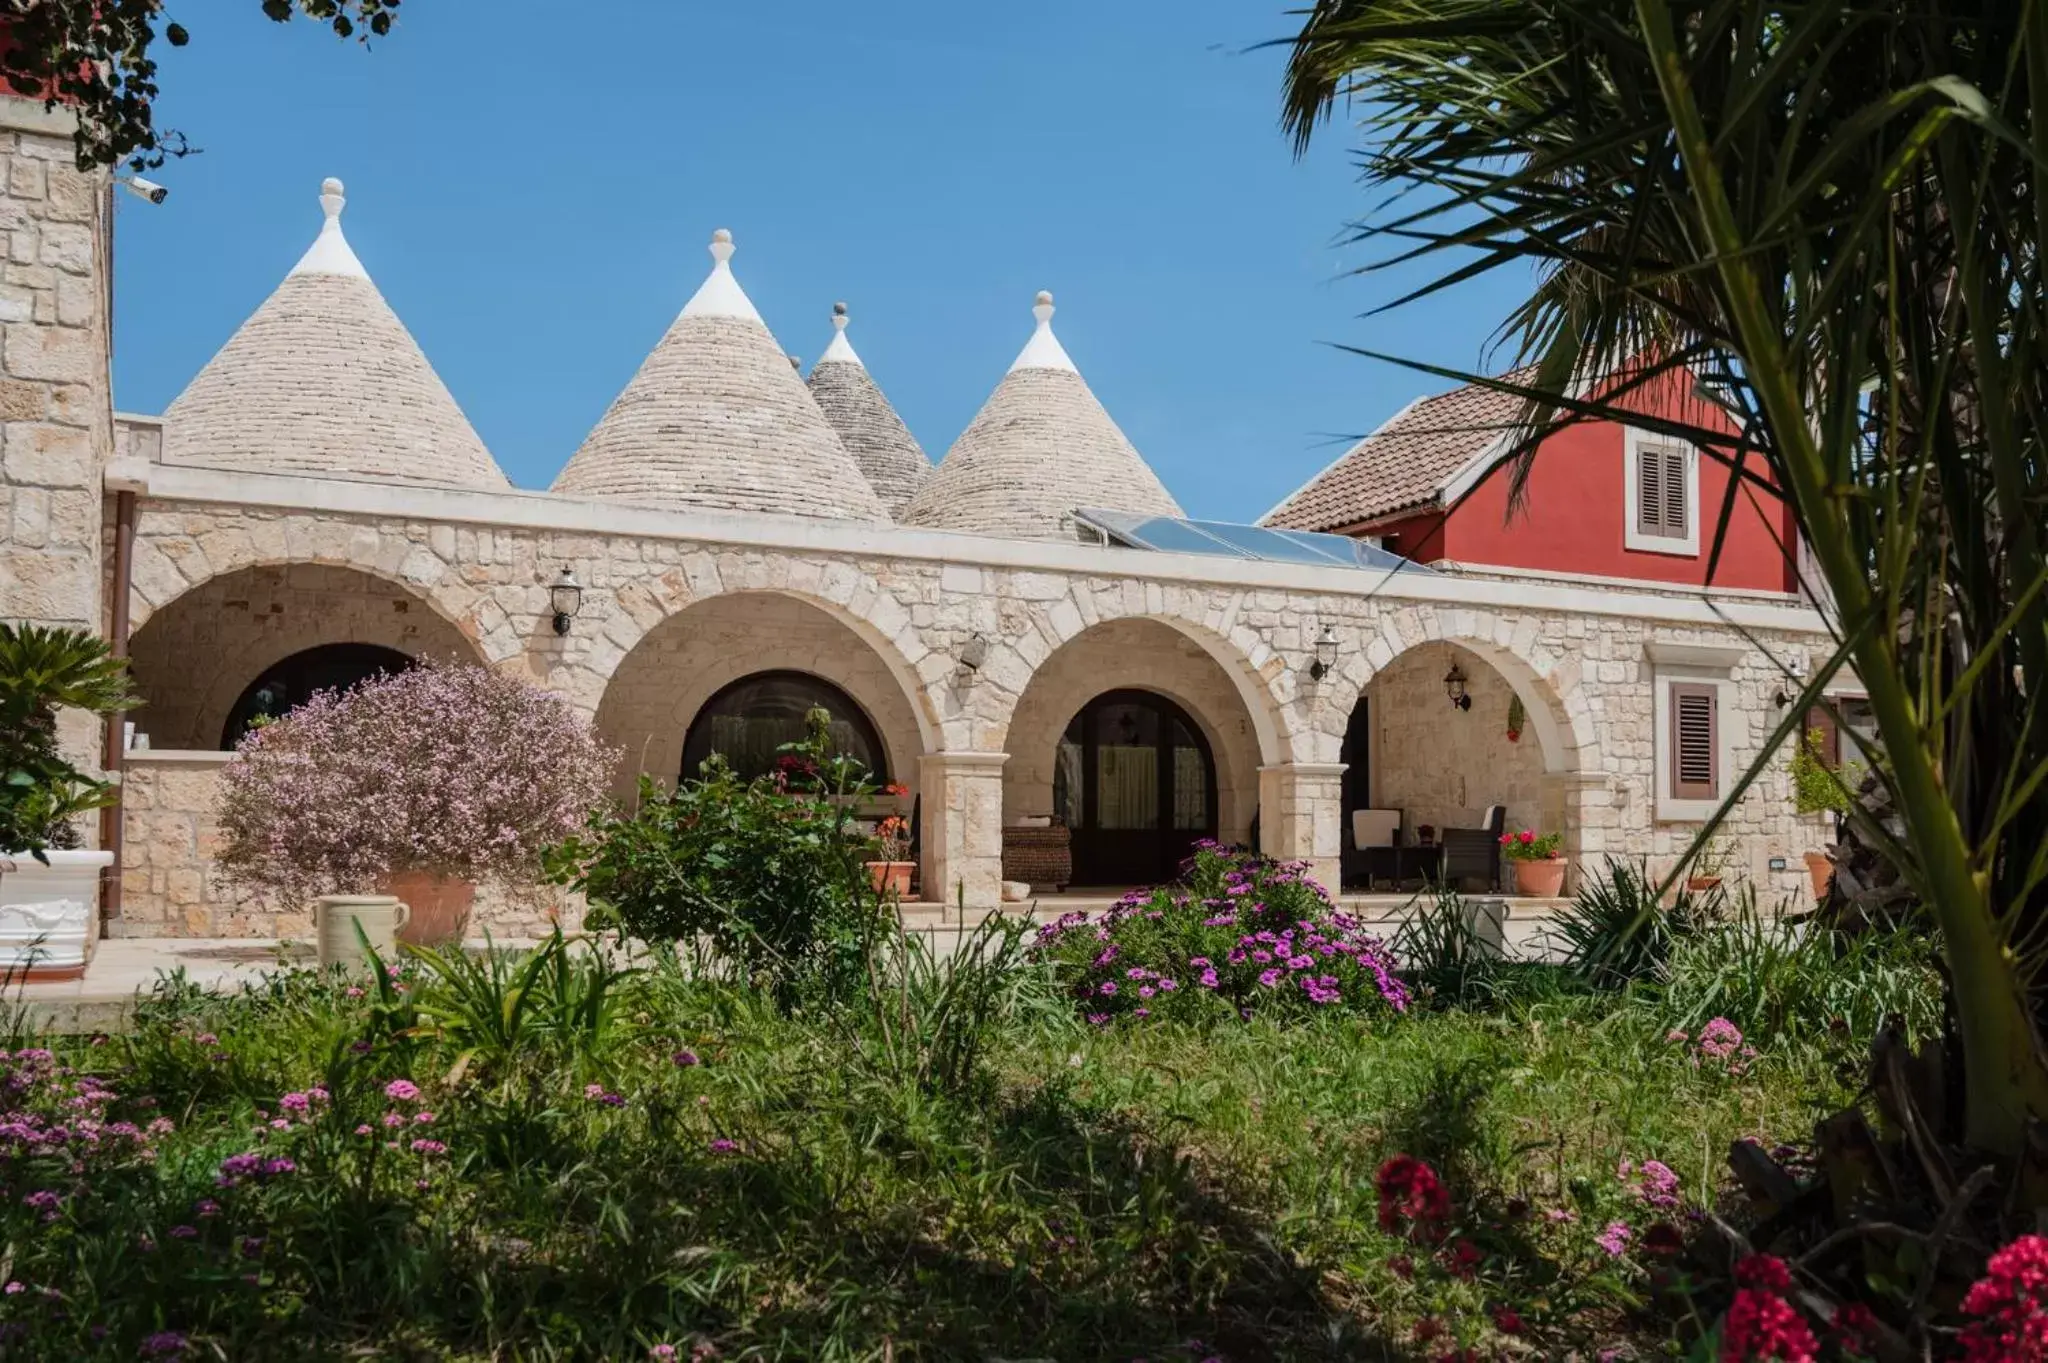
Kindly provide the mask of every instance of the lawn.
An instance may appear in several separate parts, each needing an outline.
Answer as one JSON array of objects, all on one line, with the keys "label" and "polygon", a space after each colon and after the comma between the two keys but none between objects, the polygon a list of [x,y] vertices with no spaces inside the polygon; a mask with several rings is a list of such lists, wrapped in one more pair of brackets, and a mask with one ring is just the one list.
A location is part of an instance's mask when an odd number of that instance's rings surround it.
[{"label": "lawn", "polygon": [[[0,1356],[28,1358],[322,1358],[1317,1359],[1649,1355],[1690,1328],[1676,1241],[1699,1242],[1698,1209],[1722,1203],[1728,1143],[1803,1138],[1818,1113],[1841,1103],[1857,1036],[1788,1026],[1747,1053],[1671,1032],[1676,989],[1588,992],[1548,966],[1498,967],[1482,1010],[1421,988],[1407,1012],[1328,1009],[1299,1016],[1087,1023],[1046,963],[1010,962],[988,972],[966,1064],[937,1084],[898,1024],[943,996],[884,988],[875,1006],[781,1006],[745,980],[666,956],[627,972],[589,951],[545,951],[533,958],[414,958],[379,977],[289,970],[231,998],[164,981],[124,1036],[15,1042],[8,1048]],[[1375,1178],[1399,1154],[1441,1173],[1449,1209],[1425,1207],[1399,1164],[1384,1195]]]}]

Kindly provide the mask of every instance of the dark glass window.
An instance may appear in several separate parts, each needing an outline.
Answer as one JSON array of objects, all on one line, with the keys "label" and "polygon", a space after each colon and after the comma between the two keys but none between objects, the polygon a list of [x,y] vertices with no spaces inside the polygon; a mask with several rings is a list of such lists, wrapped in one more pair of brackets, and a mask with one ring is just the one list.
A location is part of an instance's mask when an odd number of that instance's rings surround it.
[{"label": "dark glass window", "polygon": [[384,646],[356,643],[322,645],[290,656],[269,668],[243,692],[230,713],[221,738],[221,748],[231,751],[256,722],[284,716],[319,690],[344,690],[372,677],[409,670],[415,661],[405,653]]},{"label": "dark glass window", "polygon": [[809,673],[779,671],[751,675],[727,686],[711,697],[692,722],[685,738],[681,778],[696,778],[704,761],[714,753],[722,754],[738,774],[749,779],[772,771],[780,748],[804,739],[807,712],[820,707],[830,715],[829,738],[833,753],[855,759],[866,767],[872,782],[888,781],[886,754],[877,732],[865,712],[843,690]]}]

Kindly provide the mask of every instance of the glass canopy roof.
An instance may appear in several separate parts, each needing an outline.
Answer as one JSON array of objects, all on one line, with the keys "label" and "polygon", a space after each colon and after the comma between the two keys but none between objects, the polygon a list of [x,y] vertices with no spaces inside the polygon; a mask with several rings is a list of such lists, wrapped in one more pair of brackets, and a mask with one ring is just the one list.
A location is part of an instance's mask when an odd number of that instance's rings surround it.
[{"label": "glass canopy roof", "polygon": [[1083,508],[1075,512],[1087,538],[1098,536],[1108,543],[1124,547],[1299,564],[1425,573],[1434,571],[1362,540],[1329,534]]}]

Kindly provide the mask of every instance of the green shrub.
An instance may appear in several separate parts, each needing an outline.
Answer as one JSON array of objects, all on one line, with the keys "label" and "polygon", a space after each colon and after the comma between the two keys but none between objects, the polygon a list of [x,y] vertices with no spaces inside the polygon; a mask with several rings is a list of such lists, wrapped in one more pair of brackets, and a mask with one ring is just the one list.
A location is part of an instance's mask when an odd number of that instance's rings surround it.
[{"label": "green shrub", "polygon": [[874,794],[858,762],[829,752],[821,711],[813,713],[810,737],[790,748],[774,772],[745,781],[717,756],[671,794],[643,778],[638,808],[629,814],[599,813],[586,832],[549,852],[550,877],[589,896],[592,927],[616,926],[629,936],[655,943],[707,937],[719,952],[769,984],[785,1006],[808,994],[833,998],[860,986],[881,910],[863,861],[868,842],[857,835],[852,812]]},{"label": "green shrub", "polygon": [[1760,911],[1751,892],[1744,894],[1729,917],[1675,941],[1661,973],[1661,986],[1645,994],[1645,1003],[1657,1011],[1660,1025],[1692,1032],[1717,1016],[1735,1023],[1754,1044],[1806,1045],[1860,1060],[1882,1027],[1895,1021],[1913,1042],[1939,1033],[1942,1001],[1934,944],[1924,931],[1906,929],[1846,934],[1811,918],[1783,918]]},{"label": "green shrub", "polygon": [[1569,907],[1557,915],[1552,936],[1562,946],[1565,967],[1597,988],[1621,988],[1633,981],[1655,978],[1670,957],[1675,944],[1713,919],[1724,900],[1718,888],[1697,896],[1681,886],[1670,905],[1661,902],[1646,864],[1608,858],[1604,878],[1589,877]]},{"label": "green shrub", "polygon": [[1793,750],[1789,762],[1794,791],[1795,810],[1800,813],[1830,812],[1846,817],[1854,801],[1854,792],[1861,782],[1865,766],[1860,762],[1845,760],[1836,768],[1831,768],[1820,756],[1825,735],[1818,729],[1810,730]]},{"label": "green shrub", "polygon": [[61,708],[80,708],[96,714],[112,714],[135,702],[124,662],[111,656],[105,642],[81,631],[0,622],[0,851],[39,853],[47,847],[75,847],[74,817],[112,802],[112,786],[85,776],[64,755],[57,740],[56,711]]},{"label": "green shrub", "polygon": [[1278,864],[1246,851],[1204,842],[1177,883],[1125,896],[1099,920],[1073,912],[1042,928],[1033,952],[1055,963],[1080,1012],[1099,1026],[1118,1019],[1198,1018],[1270,1012],[1285,1015],[1328,1009],[1406,1010],[1409,992],[1395,973],[1392,954],[1355,919],[1337,909],[1299,864]]}]

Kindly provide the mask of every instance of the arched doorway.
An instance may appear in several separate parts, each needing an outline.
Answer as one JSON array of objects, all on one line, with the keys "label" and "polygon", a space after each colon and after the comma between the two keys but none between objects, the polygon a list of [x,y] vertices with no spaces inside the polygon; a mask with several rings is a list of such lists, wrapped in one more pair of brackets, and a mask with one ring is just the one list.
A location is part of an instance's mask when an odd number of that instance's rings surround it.
[{"label": "arched doorway", "polygon": [[409,670],[416,660],[399,650],[375,644],[341,643],[317,646],[291,655],[267,668],[245,688],[230,711],[221,736],[220,747],[232,751],[250,728],[261,722],[282,717],[320,691],[348,689],[372,677]]},{"label": "arched doorway", "polygon": [[870,717],[843,689],[813,674],[790,669],[751,674],[723,687],[707,701],[692,720],[684,741],[680,779],[693,779],[711,754],[721,754],[741,777],[750,779],[772,771],[783,746],[805,739],[807,714],[821,708],[831,716],[828,732],[832,752],[855,759],[865,767],[872,782],[889,781],[887,751]]},{"label": "arched doorway", "polygon": [[1173,701],[1149,691],[1122,688],[1094,697],[1073,717],[1058,745],[1053,780],[1054,810],[1071,831],[1075,884],[1145,885],[1171,879],[1198,840],[1215,837],[1217,826],[1217,786],[1214,756],[1198,725]]}]

